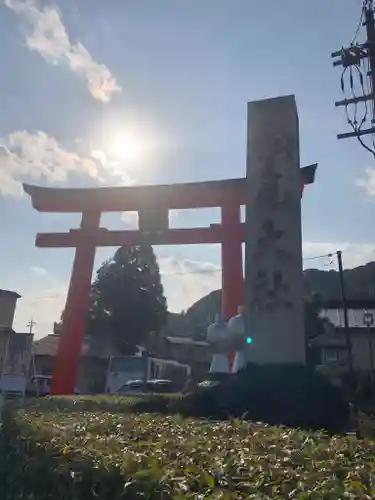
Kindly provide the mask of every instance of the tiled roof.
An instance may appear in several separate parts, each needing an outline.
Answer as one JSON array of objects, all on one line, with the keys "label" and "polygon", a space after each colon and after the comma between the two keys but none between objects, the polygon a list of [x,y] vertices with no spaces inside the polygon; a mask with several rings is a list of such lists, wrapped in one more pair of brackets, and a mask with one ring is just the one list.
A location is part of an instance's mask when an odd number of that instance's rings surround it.
[{"label": "tiled roof", "polygon": [[[60,335],[52,334],[35,341],[34,340],[33,347],[33,351],[34,355],[41,356],[50,356],[52,357],[56,356]],[[87,350],[87,346],[83,346],[83,350]]]},{"label": "tiled roof", "polygon": [[[33,352],[34,356],[48,356],[55,357],[57,354],[58,345],[60,338],[60,334],[51,334],[38,340],[34,341],[33,346]],[[113,353],[111,352],[109,348],[105,346],[102,346],[98,349],[96,349],[97,353],[95,355],[96,357],[104,359],[109,359]],[[89,347],[88,342],[84,340],[81,353],[82,356],[89,356]]]}]

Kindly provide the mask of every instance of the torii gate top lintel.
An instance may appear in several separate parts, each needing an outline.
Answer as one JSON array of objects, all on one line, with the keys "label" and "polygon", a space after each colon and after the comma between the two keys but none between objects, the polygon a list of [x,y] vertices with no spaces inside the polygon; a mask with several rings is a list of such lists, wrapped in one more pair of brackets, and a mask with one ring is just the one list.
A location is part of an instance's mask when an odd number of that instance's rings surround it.
[{"label": "torii gate top lintel", "polygon": [[165,208],[170,209],[188,209],[202,207],[218,207],[237,199],[240,205],[244,203],[245,195],[245,179],[234,179],[165,185],[152,185],[113,187],[85,188],[58,188],[42,187],[24,184],[24,191],[31,196],[33,207],[40,212],[84,212],[92,210],[103,212],[120,211],[135,211],[141,209]]},{"label": "torii gate top lintel", "polygon": [[[229,179],[168,185],[154,185],[89,188],[57,188],[45,187],[23,184],[24,191],[31,197],[33,207],[40,212],[75,213],[95,211],[100,212],[109,212],[136,211],[142,209],[185,209],[219,207],[231,204],[235,201],[237,205],[246,205],[246,178]],[[311,168],[316,169],[317,163],[300,169],[302,186],[314,182],[308,178]]]}]

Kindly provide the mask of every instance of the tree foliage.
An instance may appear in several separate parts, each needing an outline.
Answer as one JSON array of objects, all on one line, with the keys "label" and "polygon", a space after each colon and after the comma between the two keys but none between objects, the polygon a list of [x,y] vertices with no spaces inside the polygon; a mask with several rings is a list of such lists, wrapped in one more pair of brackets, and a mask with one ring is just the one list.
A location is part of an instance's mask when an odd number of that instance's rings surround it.
[{"label": "tree foliage", "polygon": [[314,293],[304,299],[304,314],[305,330],[305,334],[307,341],[309,341],[325,333],[329,324],[329,320],[326,318],[321,316],[322,307],[322,303],[321,299],[319,295]]},{"label": "tree foliage", "polygon": [[305,334],[306,356],[307,364],[310,366],[314,366],[321,363],[321,355],[320,348],[314,344],[314,339],[326,333],[328,333],[330,328],[333,328],[333,324],[328,320],[330,319],[321,316],[322,308],[322,302],[321,298],[318,294],[314,293],[304,298],[304,324]]},{"label": "tree foliage", "polygon": [[134,354],[137,345],[145,345],[150,337],[159,333],[167,321],[167,304],[160,278],[159,267],[151,245],[143,245],[118,249],[112,259],[106,261],[100,266],[92,286],[90,307],[88,312],[87,333],[94,337],[100,337],[117,349],[122,354]]}]

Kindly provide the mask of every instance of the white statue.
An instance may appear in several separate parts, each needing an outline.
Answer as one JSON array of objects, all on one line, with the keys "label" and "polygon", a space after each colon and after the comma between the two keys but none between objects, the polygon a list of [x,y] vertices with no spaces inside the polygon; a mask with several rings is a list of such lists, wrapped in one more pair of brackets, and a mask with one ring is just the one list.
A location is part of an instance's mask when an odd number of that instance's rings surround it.
[{"label": "white statue", "polygon": [[229,337],[229,332],[228,327],[221,314],[215,316],[215,322],[210,325],[207,329],[206,341],[210,344],[213,354],[209,373],[214,374],[214,373],[223,374],[230,373],[230,369],[227,354],[226,354]]},{"label": "white statue", "polygon": [[229,320],[228,325],[229,332],[231,339],[231,343],[235,346],[236,350],[235,357],[233,363],[231,372],[236,373],[237,371],[245,366],[247,362],[245,345],[248,338],[251,343],[251,337],[246,335],[244,312],[244,307],[239,305],[238,310],[238,314],[234,316]]}]

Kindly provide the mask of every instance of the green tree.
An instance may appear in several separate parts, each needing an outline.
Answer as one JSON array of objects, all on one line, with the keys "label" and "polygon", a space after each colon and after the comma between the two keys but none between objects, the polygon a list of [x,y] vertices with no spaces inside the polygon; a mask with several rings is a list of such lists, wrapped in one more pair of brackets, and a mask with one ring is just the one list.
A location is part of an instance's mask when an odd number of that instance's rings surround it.
[{"label": "green tree", "polygon": [[305,333],[306,352],[307,364],[315,364],[320,362],[320,349],[315,347],[312,341],[319,336],[327,332],[330,325],[330,321],[321,315],[322,309],[322,302],[320,297],[318,294],[314,293],[304,299],[304,311]]},{"label": "green tree", "polygon": [[137,345],[146,346],[149,340],[159,334],[167,322],[167,304],[161,281],[159,267],[151,245],[143,245],[118,249],[112,259],[106,261],[102,264],[92,285],[90,307],[88,312],[87,331],[89,335],[115,347],[122,354],[134,354]]},{"label": "green tree", "polygon": [[327,318],[321,316],[322,308],[322,302],[320,296],[314,293],[304,299],[304,311],[305,329],[305,333],[307,340],[311,340],[325,333],[329,322]]}]

